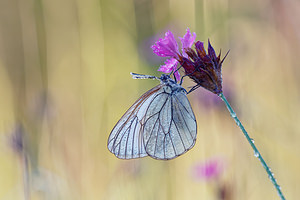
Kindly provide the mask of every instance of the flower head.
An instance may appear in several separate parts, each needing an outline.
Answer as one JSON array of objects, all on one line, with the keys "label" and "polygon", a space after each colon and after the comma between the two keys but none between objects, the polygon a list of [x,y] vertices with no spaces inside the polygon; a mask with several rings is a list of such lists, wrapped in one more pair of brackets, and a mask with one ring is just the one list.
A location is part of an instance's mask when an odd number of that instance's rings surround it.
[{"label": "flower head", "polygon": [[[195,44],[195,51],[191,47],[194,42],[196,37],[195,33],[191,34],[190,30],[188,28],[184,37],[180,38],[182,45],[182,51],[180,52],[176,41],[173,34],[169,31],[165,34],[165,38],[162,38],[153,45],[152,48],[155,54],[162,57],[172,57],[166,61],[164,65],[160,66],[159,71],[163,72],[168,73],[177,69],[178,63],[184,68],[185,75],[189,76],[197,85],[191,90],[198,88],[200,86],[216,94],[222,93],[222,82],[221,67],[224,60],[227,55],[221,60],[221,51],[217,57],[213,48],[208,39],[208,45],[207,54],[204,48],[203,42],[197,41]],[[178,81],[180,76],[177,70],[174,75]]]}]

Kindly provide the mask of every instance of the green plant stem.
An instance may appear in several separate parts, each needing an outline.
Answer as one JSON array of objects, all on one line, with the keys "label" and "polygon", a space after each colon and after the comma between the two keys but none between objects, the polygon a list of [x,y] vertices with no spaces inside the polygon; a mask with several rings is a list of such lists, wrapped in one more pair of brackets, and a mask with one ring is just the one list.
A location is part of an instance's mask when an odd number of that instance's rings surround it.
[{"label": "green plant stem", "polygon": [[238,118],[236,114],[227,100],[223,94],[224,93],[220,93],[218,96],[223,100],[226,105],[227,108],[230,113],[231,116],[235,121],[238,126],[242,131],[248,142],[251,146],[254,151],[255,158],[256,157],[257,157],[266,171],[268,175],[269,178],[277,191],[278,194],[281,199],[281,200],[285,200],[285,198],[282,193],[281,188],[278,184],[273,174],[261,155],[254,143],[254,140],[250,138],[247,132]]}]

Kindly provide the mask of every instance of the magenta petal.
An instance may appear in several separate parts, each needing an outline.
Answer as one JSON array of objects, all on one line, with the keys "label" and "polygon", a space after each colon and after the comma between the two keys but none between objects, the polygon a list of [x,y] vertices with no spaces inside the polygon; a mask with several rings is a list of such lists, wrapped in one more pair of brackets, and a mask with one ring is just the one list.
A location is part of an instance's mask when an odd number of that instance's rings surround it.
[{"label": "magenta petal", "polygon": [[161,38],[152,46],[151,47],[154,53],[162,57],[170,57],[177,58],[179,53],[177,41],[175,40],[174,36],[171,31],[169,31],[165,33],[165,37],[163,38]]},{"label": "magenta petal", "polygon": [[172,58],[170,59],[168,59],[166,60],[164,65],[161,65],[159,69],[157,70],[165,73],[169,73],[174,69],[176,70],[178,62],[176,59]]},{"label": "magenta petal", "polygon": [[[168,59],[166,60],[164,65],[161,65],[159,69],[157,70],[165,73],[169,73],[173,70],[174,72],[177,68],[178,62],[176,59],[172,58],[170,59]],[[177,81],[180,80],[180,75],[178,71],[177,70],[174,74],[174,77],[175,75]]]},{"label": "magenta petal", "polygon": [[196,34],[195,31],[192,35],[189,28],[187,28],[186,33],[183,37],[184,38],[181,38],[179,37],[181,41],[182,45],[182,52],[184,56],[184,57],[188,57],[186,53],[185,54],[185,49],[187,48],[191,48],[196,38]]}]

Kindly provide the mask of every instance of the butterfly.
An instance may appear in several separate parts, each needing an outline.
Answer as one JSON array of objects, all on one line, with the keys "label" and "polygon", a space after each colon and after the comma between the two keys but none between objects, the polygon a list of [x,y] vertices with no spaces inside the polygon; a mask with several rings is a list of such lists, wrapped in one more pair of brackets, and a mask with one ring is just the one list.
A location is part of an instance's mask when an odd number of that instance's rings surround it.
[{"label": "butterfly", "polygon": [[187,97],[187,93],[185,89],[168,75],[162,74],[160,78],[154,76],[131,73],[134,79],[156,79],[160,80],[160,84],[143,94],[125,113],[117,123],[112,130],[109,137],[107,146],[110,152],[120,159],[131,159],[149,156],[155,159],[164,160],[173,159],[183,154],[192,148],[195,144],[197,132],[197,123],[192,109]]}]

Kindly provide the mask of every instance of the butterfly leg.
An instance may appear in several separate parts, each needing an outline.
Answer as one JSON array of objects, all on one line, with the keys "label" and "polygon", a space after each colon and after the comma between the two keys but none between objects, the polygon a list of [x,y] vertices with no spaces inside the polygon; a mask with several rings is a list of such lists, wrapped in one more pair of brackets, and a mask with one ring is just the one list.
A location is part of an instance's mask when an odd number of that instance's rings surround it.
[{"label": "butterfly leg", "polygon": [[197,84],[198,85],[193,86],[187,93],[188,94],[197,89],[201,86]]},{"label": "butterfly leg", "polygon": [[186,74],[182,76],[179,84],[182,85],[183,79],[185,77],[191,75],[198,70],[196,68],[194,71],[188,74]]}]

